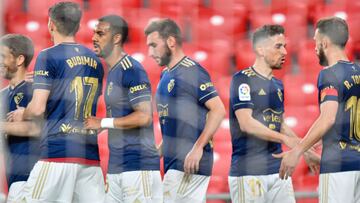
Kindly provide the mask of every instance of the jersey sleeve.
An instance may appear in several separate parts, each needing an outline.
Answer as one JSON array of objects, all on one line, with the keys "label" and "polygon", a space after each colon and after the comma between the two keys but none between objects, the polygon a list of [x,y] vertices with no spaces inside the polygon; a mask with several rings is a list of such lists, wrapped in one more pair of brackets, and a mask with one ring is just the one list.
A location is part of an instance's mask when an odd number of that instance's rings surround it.
[{"label": "jersey sleeve", "polygon": [[230,88],[230,107],[234,112],[239,109],[246,108],[251,108],[251,110],[254,106],[251,95],[251,85],[248,80],[247,77],[243,77],[242,75],[235,75],[232,80]]},{"label": "jersey sleeve", "polygon": [[333,72],[329,70],[325,69],[326,70],[321,71],[318,78],[318,84],[319,104],[320,104],[326,101],[338,101],[338,93],[339,91],[337,79]]},{"label": "jersey sleeve", "polygon": [[128,97],[130,102],[133,106],[141,102],[146,101],[151,101],[151,85],[144,69],[136,67],[132,67],[134,68],[127,69],[124,73],[123,75],[122,86],[127,88],[128,90]]},{"label": "jersey sleeve", "polygon": [[185,81],[189,85],[185,85],[186,91],[193,95],[198,101],[199,103],[204,104],[209,100],[217,96],[218,96],[218,94],[213,84],[209,75],[204,69],[200,68],[190,68],[184,73],[186,74],[182,74],[182,80]]},{"label": "jersey sleeve", "polygon": [[38,56],[35,64],[34,73],[34,81],[33,88],[36,89],[43,89],[50,90],[51,88],[56,75],[55,68],[50,58],[44,53],[46,52],[41,52]]}]

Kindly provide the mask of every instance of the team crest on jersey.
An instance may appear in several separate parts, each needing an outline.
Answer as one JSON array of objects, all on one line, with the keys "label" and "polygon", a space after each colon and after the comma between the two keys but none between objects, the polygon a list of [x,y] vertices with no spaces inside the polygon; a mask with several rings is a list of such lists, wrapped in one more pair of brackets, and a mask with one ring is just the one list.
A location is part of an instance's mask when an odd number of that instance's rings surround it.
[{"label": "team crest on jersey", "polygon": [[250,86],[248,84],[244,83],[240,85],[238,89],[239,96],[239,100],[242,101],[250,101],[251,99],[250,90]]},{"label": "team crest on jersey", "polygon": [[110,82],[107,88],[107,95],[110,95],[111,91],[112,93],[113,87],[113,82]]},{"label": "team crest on jersey", "polygon": [[277,89],[277,93],[280,101],[282,102],[283,100],[283,95],[281,90],[279,89]]},{"label": "team crest on jersey", "polygon": [[15,105],[19,105],[23,99],[24,97],[24,93],[17,93],[15,97],[14,98],[14,102],[17,104]]},{"label": "team crest on jersey", "polygon": [[173,79],[171,79],[167,86],[168,92],[171,92],[175,85],[175,80]]}]

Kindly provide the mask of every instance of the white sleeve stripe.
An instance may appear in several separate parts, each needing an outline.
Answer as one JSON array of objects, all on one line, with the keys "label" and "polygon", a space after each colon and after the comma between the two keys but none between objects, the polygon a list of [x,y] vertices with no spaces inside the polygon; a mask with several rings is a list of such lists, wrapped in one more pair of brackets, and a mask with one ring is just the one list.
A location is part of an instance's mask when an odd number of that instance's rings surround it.
[{"label": "white sleeve stripe", "polygon": [[143,95],[136,97],[130,100],[131,101],[135,100],[139,98],[146,97],[150,97],[151,99],[151,95]]},{"label": "white sleeve stripe", "polygon": [[246,104],[251,105],[255,106],[254,105],[253,103],[238,103],[233,105],[233,106],[235,106],[233,107]]},{"label": "white sleeve stripe", "polygon": [[213,91],[200,98],[199,101],[210,95],[217,92],[215,91],[217,90]]}]

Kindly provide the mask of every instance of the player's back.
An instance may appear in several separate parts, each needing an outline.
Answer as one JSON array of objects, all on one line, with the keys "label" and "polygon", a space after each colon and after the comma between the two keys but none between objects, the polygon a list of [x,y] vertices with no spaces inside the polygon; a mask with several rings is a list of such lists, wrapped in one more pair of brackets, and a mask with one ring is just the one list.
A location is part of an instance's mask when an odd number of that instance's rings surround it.
[{"label": "player's back", "polygon": [[321,71],[318,79],[319,95],[319,103],[331,100],[338,102],[338,108],[335,123],[323,137],[323,153],[321,163],[321,172],[324,173],[355,170],[360,170],[360,118],[359,110],[360,100],[360,66],[351,62],[339,61],[338,63]]},{"label": "player's back", "polygon": [[96,139],[96,132],[83,129],[83,123],[84,119],[90,116],[95,116],[98,97],[100,96],[102,87],[103,69],[101,62],[92,51],[81,45],[74,43],[62,43],[44,50],[39,54],[35,66],[34,89],[42,89],[49,90],[50,94],[47,103],[45,115],[46,123],[43,131],[42,140],[42,158],[50,158],[73,157],[98,160],[97,144]]}]

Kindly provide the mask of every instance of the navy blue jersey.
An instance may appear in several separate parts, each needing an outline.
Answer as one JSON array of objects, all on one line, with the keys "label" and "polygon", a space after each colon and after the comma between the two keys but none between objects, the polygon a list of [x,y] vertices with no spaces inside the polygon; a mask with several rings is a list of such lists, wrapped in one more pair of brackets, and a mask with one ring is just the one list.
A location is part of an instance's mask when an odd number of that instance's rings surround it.
[{"label": "navy blue jersey", "polygon": [[360,67],[356,64],[344,61],[340,61],[332,66],[322,70],[319,75],[318,81],[319,99],[319,104],[328,101],[338,101],[338,109],[335,123],[323,137],[323,149],[321,161],[321,173],[328,173],[335,172],[360,170]]},{"label": "navy blue jersey", "polygon": [[[146,73],[141,64],[126,54],[118,63],[113,66],[109,72],[107,79],[105,98],[107,112],[107,116],[110,117],[117,118],[126,116],[134,112],[134,107],[141,102],[146,101],[151,102],[151,86]],[[113,174],[127,171],[150,170],[160,170],[160,159],[155,146],[153,127],[152,123],[150,126],[131,129],[109,129],[108,139],[110,156],[109,161],[108,173]]]},{"label": "navy blue jersey", "polygon": [[[205,105],[206,101],[217,96],[217,92],[214,87],[206,70],[197,63],[185,56],[182,60],[171,69],[163,71],[158,87],[156,95],[158,113],[160,118],[161,131],[163,136],[163,151],[165,168],[165,172],[170,169],[184,171],[184,161],[186,156],[190,151],[202,132],[205,126],[208,110]],[[197,174],[210,176],[212,171],[213,161],[213,149],[209,142],[204,148],[203,156],[200,162],[200,167]]]},{"label": "navy blue jersey", "polygon": [[97,137],[95,131],[83,129],[83,124],[84,118],[91,116],[95,116],[98,97],[101,93],[103,74],[103,68],[101,63],[97,56],[90,50],[83,46],[75,43],[62,43],[40,52],[35,65],[33,88],[49,90],[50,94],[47,102],[45,116],[46,120],[42,136],[41,145],[41,158],[45,159],[50,158],[78,158],[88,160],[99,160],[97,141]]},{"label": "navy blue jersey", "polygon": [[281,124],[283,120],[284,106],[284,91],[282,82],[273,77],[268,79],[260,75],[251,67],[234,74],[230,90],[230,128],[232,140],[232,148],[233,148],[231,165],[230,176],[261,175],[265,175],[278,173],[281,160],[273,157],[272,154],[276,154],[282,152],[281,148],[281,144],[274,142],[267,141],[241,131],[238,121],[235,114],[238,109],[249,108],[253,110],[252,117],[270,129],[279,132],[281,128]]},{"label": "navy blue jersey", "polygon": [[[7,143],[8,152],[6,160],[6,172],[8,184],[9,188],[12,183],[19,181],[26,181],[28,178],[31,170],[38,159],[40,154],[39,147],[39,138],[16,137],[18,136],[7,135],[6,143]],[[14,88],[9,87],[2,90],[0,94],[1,100],[1,104],[2,110],[6,113],[16,110],[17,106],[22,107],[26,107],[32,97],[32,84],[23,81]],[[3,115],[1,119],[5,119],[5,115]]]}]

